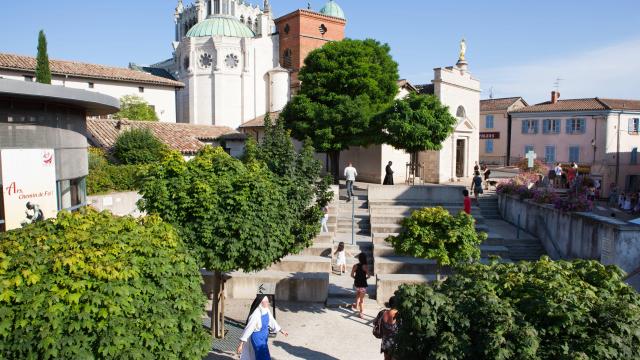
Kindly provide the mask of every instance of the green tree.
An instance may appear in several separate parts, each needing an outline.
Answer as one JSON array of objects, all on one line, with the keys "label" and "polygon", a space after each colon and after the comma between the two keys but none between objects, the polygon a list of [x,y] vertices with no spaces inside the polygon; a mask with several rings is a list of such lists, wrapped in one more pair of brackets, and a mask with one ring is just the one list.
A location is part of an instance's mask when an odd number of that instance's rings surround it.
[{"label": "green tree", "polygon": [[116,140],[113,149],[113,155],[121,164],[147,164],[161,161],[166,155],[168,151],[168,147],[155,136],[152,131],[146,128],[135,128],[121,133]]},{"label": "green tree", "polygon": [[[309,245],[311,236],[301,236],[298,200],[289,198],[289,188],[282,185],[282,179],[271,171],[263,162],[256,160],[244,163],[228,155],[220,147],[214,148],[207,146],[191,161],[186,162],[180,154],[174,153],[148,171],[144,178],[140,191],[143,196],[139,207],[150,214],[157,214],[179,229],[185,241],[198,257],[200,266],[214,271],[216,279],[214,290],[215,320],[214,329],[220,329],[219,306],[219,288],[221,273],[241,269],[248,272],[263,270],[290,253]],[[320,229],[316,221],[315,234]],[[222,335],[216,330],[216,336]]]},{"label": "green tree", "polygon": [[114,115],[114,119],[124,119],[138,121],[157,121],[159,120],[154,108],[147,103],[142,97],[134,95],[125,95],[120,100],[120,111]]},{"label": "green tree", "polygon": [[435,95],[420,95],[411,93],[406,98],[397,100],[393,105],[379,115],[380,119],[378,123],[384,125],[383,136],[383,142],[396,148],[405,150],[411,154],[411,164],[417,164],[417,153],[426,150],[441,150],[443,142],[453,131],[457,121],[450,113],[448,107],[443,105]]},{"label": "green tree", "polygon": [[400,359],[533,359],[547,360],[592,359],[640,359],[640,295],[621,281],[622,272],[614,266],[606,267],[596,261],[552,261],[545,257],[537,262],[521,262],[517,264],[475,264],[462,267],[445,281],[426,285],[403,285],[396,293],[401,324],[396,340],[397,346],[395,356]]},{"label": "green tree", "polygon": [[391,48],[374,40],[346,40],[329,43],[311,52],[306,58],[298,76],[302,83],[299,94],[292,99],[280,115],[296,139],[301,140],[309,138],[313,140],[313,146],[317,151],[327,153],[330,159],[331,174],[336,182],[339,178],[339,165],[340,152],[352,146],[363,146],[379,142],[381,126],[374,124],[375,116],[391,104],[397,93],[398,66],[389,53]]},{"label": "green tree", "polygon": [[392,236],[387,239],[398,253],[415,257],[436,260],[439,266],[466,263],[480,258],[480,251],[479,246],[487,237],[486,233],[478,233],[475,228],[475,220],[469,215],[463,212],[453,216],[445,209],[441,207],[433,207],[415,211],[408,217],[401,221],[402,228],[398,236]]},{"label": "green tree", "polygon": [[88,208],[76,213],[60,212],[57,218],[29,225],[24,228],[0,234],[0,358],[12,359],[203,359],[210,347],[209,337],[201,325],[205,299],[201,292],[200,275],[196,262],[171,226],[154,216],[138,219],[114,216],[107,212],[99,213]]},{"label": "green tree", "polygon": [[38,40],[35,76],[36,74],[36,82],[46,84],[51,84],[52,79],[47,48],[47,42],[45,34],[43,30],[40,30]]}]

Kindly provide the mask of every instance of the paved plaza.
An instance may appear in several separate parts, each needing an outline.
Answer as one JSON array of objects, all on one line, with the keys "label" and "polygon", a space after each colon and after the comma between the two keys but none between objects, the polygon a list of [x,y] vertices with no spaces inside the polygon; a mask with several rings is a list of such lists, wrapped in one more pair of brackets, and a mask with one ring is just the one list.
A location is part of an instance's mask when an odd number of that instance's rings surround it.
[{"label": "paved plaza", "polygon": [[[381,308],[373,305],[365,308],[365,319],[359,319],[356,312],[343,308],[327,308],[322,304],[294,303],[278,303],[276,314],[277,320],[284,330],[288,331],[289,336],[285,337],[280,334],[270,340],[270,350],[273,360],[305,359],[314,360],[363,359],[374,360],[383,358],[379,350],[381,341],[373,337],[371,322]],[[234,352],[239,340],[240,328],[231,328],[227,325],[228,335],[225,340],[215,340],[213,346],[214,351],[208,355],[207,360],[238,359]],[[244,323],[249,312],[251,301],[233,300],[227,300],[225,307],[226,316],[228,320]]]}]

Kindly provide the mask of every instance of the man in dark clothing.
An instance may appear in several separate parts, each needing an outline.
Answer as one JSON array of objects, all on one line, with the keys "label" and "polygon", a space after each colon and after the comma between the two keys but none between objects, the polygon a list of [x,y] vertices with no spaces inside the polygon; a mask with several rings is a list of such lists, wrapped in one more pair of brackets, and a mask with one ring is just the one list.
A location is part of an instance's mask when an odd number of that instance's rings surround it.
[{"label": "man in dark clothing", "polygon": [[383,182],[383,185],[394,185],[393,174],[394,173],[391,167],[393,162],[389,161],[387,166],[386,167],[386,175]]}]

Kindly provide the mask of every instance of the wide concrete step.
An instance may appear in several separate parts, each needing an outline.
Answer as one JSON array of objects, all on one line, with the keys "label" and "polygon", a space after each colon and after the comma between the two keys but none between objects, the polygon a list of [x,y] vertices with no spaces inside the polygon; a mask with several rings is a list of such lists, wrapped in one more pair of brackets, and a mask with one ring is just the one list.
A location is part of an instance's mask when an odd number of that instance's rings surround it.
[{"label": "wide concrete step", "polygon": [[436,275],[430,274],[425,275],[413,274],[376,274],[376,300],[379,305],[384,305],[388,300],[402,284],[424,284],[432,282],[436,280]]},{"label": "wide concrete step", "polygon": [[290,272],[324,272],[328,273],[331,272],[331,258],[318,256],[296,255],[291,255],[282,259],[281,262],[273,264],[268,270]]},{"label": "wide concrete step", "polygon": [[299,255],[308,256],[312,256],[331,257],[332,253],[332,243],[318,243],[311,246],[303,250]]},{"label": "wide concrete step", "polygon": [[[502,258],[506,258],[509,254],[509,250],[506,246],[496,245],[491,245],[481,244],[480,247],[481,253],[481,257],[487,258],[491,256],[498,256]],[[373,257],[391,257],[398,256],[393,247],[388,244],[375,244],[373,251]]]},{"label": "wide concrete step", "polygon": [[[438,273],[443,274],[450,274],[452,271],[450,267],[446,266],[439,267],[436,261],[429,259],[422,259],[405,256],[395,256],[393,257],[374,257],[374,261],[376,269],[376,274],[434,274]],[[499,262],[512,262],[512,260],[508,258],[501,258]],[[480,259],[480,263],[487,263],[491,260],[484,258]]]},{"label": "wide concrete step", "polygon": [[[325,272],[318,273],[286,272],[268,270],[253,273],[237,272],[228,273],[231,278],[225,284],[225,295],[227,299],[241,299],[250,300],[254,299],[260,286],[266,284],[276,284],[276,298],[280,301],[315,302],[325,302],[327,298],[329,282],[329,274]],[[207,281],[205,277],[205,286]]]},{"label": "wide concrete step", "polygon": [[313,240],[314,244],[332,244],[335,236],[335,232],[331,232],[327,233],[322,233],[316,236],[317,237]]}]

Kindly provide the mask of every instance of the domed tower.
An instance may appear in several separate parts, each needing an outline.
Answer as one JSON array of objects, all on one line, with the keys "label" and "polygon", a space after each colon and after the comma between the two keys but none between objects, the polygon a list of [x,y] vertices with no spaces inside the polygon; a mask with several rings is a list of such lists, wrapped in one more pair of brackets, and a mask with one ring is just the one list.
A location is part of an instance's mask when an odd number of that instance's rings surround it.
[{"label": "domed tower", "polygon": [[181,121],[195,124],[218,125],[238,128],[241,124],[264,114],[270,110],[270,71],[278,67],[278,55],[277,50],[278,36],[273,32],[274,25],[268,0],[264,0],[264,10],[243,0],[196,0],[195,4],[186,7],[180,3],[176,10],[178,39],[174,59],[178,69],[177,76],[186,86],[178,95],[178,117]]},{"label": "domed tower", "polygon": [[329,0],[318,12],[307,9],[300,9],[279,18],[275,20],[277,31],[280,37],[279,58],[281,66],[291,71],[291,89],[294,94],[300,89],[300,83],[297,76],[300,69],[304,64],[305,57],[312,51],[321,47],[328,42],[343,40],[345,36],[346,18],[342,8],[333,0]]}]

